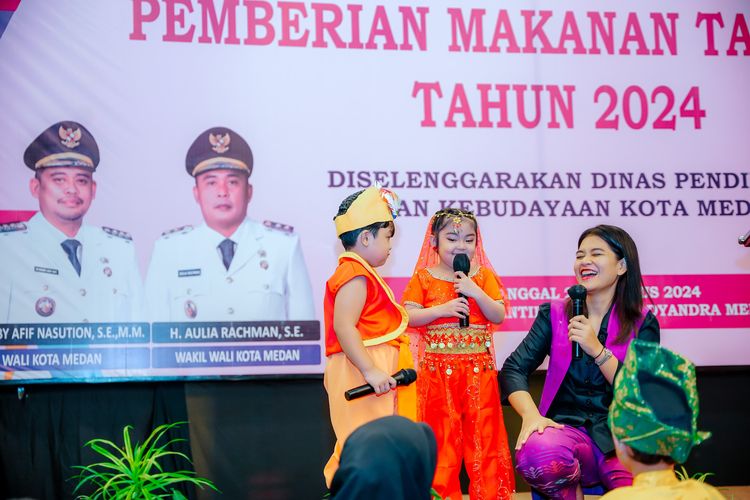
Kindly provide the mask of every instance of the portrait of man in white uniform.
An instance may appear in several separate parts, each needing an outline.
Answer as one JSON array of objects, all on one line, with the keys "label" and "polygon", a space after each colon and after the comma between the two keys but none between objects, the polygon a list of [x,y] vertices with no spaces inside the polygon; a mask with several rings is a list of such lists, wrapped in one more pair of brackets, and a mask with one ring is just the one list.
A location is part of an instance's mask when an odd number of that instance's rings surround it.
[{"label": "portrait of man in white uniform", "polygon": [[43,132],[29,145],[24,154],[24,163],[35,173],[29,184],[31,195],[39,202],[39,211],[28,221],[3,224],[0,228],[0,317],[0,323],[38,323],[125,322],[143,320],[143,290],[131,236],[123,231],[107,227],[95,227],[84,224],[84,219],[96,196],[97,186],[94,175],[100,160],[98,146],[92,134],[79,122],[66,121],[55,123]]},{"label": "portrait of man in white uniform", "polygon": [[253,168],[253,154],[247,142],[233,130],[223,127],[215,127],[202,132],[189,148],[186,158],[186,170],[195,180],[193,195],[200,208],[204,221],[196,227],[188,225],[164,232],[155,245],[146,280],[146,295],[151,321],[218,321],[315,320],[315,313],[311,287],[298,236],[289,225],[269,221],[259,222],[248,218],[248,206],[252,198],[253,186],[249,181]]}]

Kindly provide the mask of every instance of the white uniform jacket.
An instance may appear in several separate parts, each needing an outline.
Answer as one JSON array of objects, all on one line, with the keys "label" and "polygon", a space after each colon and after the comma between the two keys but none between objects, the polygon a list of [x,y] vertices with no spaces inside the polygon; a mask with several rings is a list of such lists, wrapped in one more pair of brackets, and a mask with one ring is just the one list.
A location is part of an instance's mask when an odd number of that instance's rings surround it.
[{"label": "white uniform jacket", "polygon": [[235,252],[229,269],[225,269],[218,246],[226,238],[204,224],[195,228],[187,226],[164,233],[156,243],[151,259],[146,281],[147,308],[152,321],[246,321],[315,320],[315,314],[311,287],[298,236],[286,225],[267,222],[263,224],[246,219],[230,238],[235,244]]},{"label": "white uniform jacket", "polygon": [[7,224],[0,227],[0,323],[128,322],[145,320],[143,309],[143,290],[132,240],[128,234],[118,230],[82,225],[75,237],[81,244],[79,254],[81,272],[79,277],[61,245],[68,237],[48,222],[39,211],[26,223]]}]

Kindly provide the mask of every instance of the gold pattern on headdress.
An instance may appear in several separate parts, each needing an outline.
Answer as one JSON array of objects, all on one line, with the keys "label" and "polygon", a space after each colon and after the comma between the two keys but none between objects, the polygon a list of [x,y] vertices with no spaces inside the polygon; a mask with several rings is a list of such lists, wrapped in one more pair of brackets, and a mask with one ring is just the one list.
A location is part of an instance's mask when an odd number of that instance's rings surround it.
[{"label": "gold pattern on headdress", "polygon": [[476,217],[473,212],[469,211],[463,211],[459,209],[447,209],[438,211],[434,215],[434,220],[444,216],[450,219],[455,229],[458,230],[464,218],[476,222]]},{"label": "gold pattern on headdress", "polygon": [[470,211],[463,211],[459,209],[444,209],[446,210],[441,210],[435,213],[433,217],[438,218],[444,216],[454,216],[471,219],[472,220],[476,220],[476,217],[474,213]]},{"label": "gold pattern on headdress", "polygon": [[220,154],[224,153],[229,150],[229,145],[232,140],[228,132],[223,135],[209,133],[209,141],[212,146],[212,148],[216,153]]},{"label": "gold pattern on headdress", "polygon": [[[686,460],[692,448],[709,437],[710,433],[697,430],[698,406],[698,396],[694,365],[686,358],[655,343],[635,339],[629,347],[621,369],[615,379],[613,387],[616,395],[609,410],[608,423],[613,435],[620,441],[644,453],[669,456],[681,463]],[[691,425],[689,430],[673,426],[666,422],[660,421],[652,407],[643,395],[638,377],[639,372],[649,373],[678,387],[683,393],[690,408]]]},{"label": "gold pattern on headdress", "polygon": [[72,149],[76,147],[80,144],[80,140],[82,136],[80,128],[74,130],[71,128],[66,128],[61,125],[57,131],[62,143],[66,148]]}]

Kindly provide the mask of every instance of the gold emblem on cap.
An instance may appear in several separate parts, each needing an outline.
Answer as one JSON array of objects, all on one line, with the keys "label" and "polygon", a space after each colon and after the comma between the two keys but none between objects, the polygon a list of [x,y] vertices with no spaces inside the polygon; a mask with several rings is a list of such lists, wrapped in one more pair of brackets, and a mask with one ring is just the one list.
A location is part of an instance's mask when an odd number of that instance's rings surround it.
[{"label": "gold emblem on cap", "polygon": [[224,153],[229,150],[229,146],[231,138],[228,132],[223,135],[215,135],[211,132],[209,135],[209,141],[212,146],[212,148],[216,153],[220,154]]},{"label": "gold emblem on cap", "polygon": [[72,149],[76,147],[80,144],[80,140],[82,135],[80,128],[74,130],[71,128],[65,128],[61,125],[59,128],[58,133],[62,143],[66,148]]}]

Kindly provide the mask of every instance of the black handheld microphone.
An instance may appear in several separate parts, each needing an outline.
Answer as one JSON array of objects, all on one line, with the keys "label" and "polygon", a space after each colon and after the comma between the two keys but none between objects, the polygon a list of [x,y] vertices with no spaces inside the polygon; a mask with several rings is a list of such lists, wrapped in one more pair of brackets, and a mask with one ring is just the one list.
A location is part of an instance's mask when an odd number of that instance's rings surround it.
[{"label": "black handheld microphone", "polygon": [[[587,292],[587,289],[582,285],[578,284],[568,289],[568,294],[572,301],[573,311],[573,316],[583,315],[584,304]],[[582,359],[582,351],[579,344],[577,342],[573,342],[573,357],[576,359]]]},{"label": "black handheld microphone", "polygon": [[748,231],[748,232],[738,238],[738,243],[742,246],[746,247],[750,247],[750,231]]},{"label": "black handheld microphone", "polygon": [[[417,379],[417,375],[415,369],[402,369],[391,376],[396,380],[398,386],[406,386],[411,384]],[[364,384],[364,385],[347,390],[344,394],[346,400],[348,401],[362,397],[376,392],[370,384]]]},{"label": "black handheld microphone", "polygon": [[[470,261],[467,254],[455,254],[453,262],[453,268],[454,272],[462,272],[468,276],[470,269]],[[459,318],[459,325],[461,328],[465,328],[469,326],[469,320],[468,315]],[[459,293],[458,295],[465,298],[465,296]]]}]

